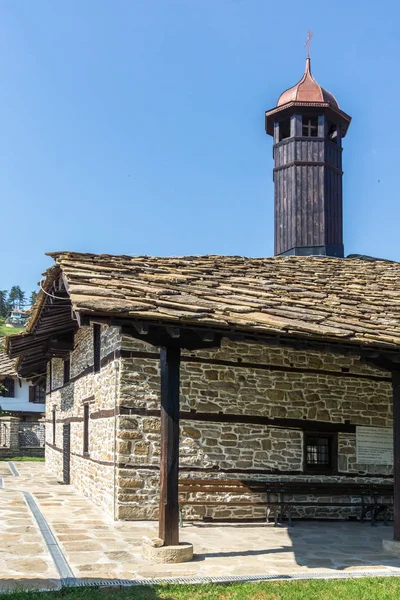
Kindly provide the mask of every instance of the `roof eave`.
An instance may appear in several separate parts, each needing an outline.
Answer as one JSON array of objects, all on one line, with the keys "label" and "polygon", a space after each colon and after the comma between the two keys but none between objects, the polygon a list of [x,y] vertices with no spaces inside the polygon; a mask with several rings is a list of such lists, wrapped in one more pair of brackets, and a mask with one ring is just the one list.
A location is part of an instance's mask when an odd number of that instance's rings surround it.
[{"label": "roof eave", "polygon": [[325,112],[331,113],[335,115],[342,125],[342,136],[344,137],[346,134],[352,118],[347,113],[327,102],[315,102],[291,101],[283,105],[275,107],[265,112],[265,128],[267,134],[273,136],[274,132],[274,122],[279,120],[276,116],[283,117],[287,114],[294,114],[296,108],[302,108],[321,109]]}]

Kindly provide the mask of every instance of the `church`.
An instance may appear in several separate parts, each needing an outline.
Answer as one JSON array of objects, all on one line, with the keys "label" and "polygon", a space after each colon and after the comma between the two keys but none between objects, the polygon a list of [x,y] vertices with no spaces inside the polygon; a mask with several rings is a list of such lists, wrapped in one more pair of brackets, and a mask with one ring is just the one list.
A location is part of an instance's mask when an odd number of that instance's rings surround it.
[{"label": "church", "polygon": [[166,546],[179,543],[179,520],[279,520],[306,518],[394,520],[394,540],[400,540],[400,264],[359,255],[345,256],[342,229],[342,146],[352,118],[340,108],[334,96],[315,82],[308,57],[301,81],[281,94],[275,107],[265,113],[265,132],[273,138],[275,229],[275,257],[263,258],[228,256],[138,257],[83,254],[72,252],[49,253],[55,263],[47,271],[25,334],[8,337],[8,355],[18,358],[18,374],[36,384],[46,372],[46,465],[64,484],[72,484],[114,520],[159,520],[160,537]]}]

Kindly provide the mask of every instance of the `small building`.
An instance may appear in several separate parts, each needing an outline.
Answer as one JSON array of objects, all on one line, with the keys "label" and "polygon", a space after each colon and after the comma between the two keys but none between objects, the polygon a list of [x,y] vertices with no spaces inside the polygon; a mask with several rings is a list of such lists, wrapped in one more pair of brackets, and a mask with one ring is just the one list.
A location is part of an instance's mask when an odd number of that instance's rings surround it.
[{"label": "small building", "polygon": [[7,317],[6,322],[8,324],[15,327],[24,327],[30,315],[30,310],[23,310],[19,308],[15,308],[11,310],[9,317]]},{"label": "small building", "polygon": [[19,377],[16,368],[16,360],[9,358],[7,354],[2,350],[2,345],[5,339],[0,339],[0,409],[20,418],[23,421],[34,421],[44,416],[45,412],[45,377],[42,376],[41,381],[33,385],[26,379]]},{"label": "small building", "polygon": [[[25,334],[8,337],[8,355],[18,358],[19,376],[35,381],[47,370],[46,423],[46,466],[66,483],[72,483],[115,519],[160,519],[160,535],[167,545],[178,540],[178,477],[270,481],[290,481],[340,483],[393,482],[393,453],[370,449],[367,441],[394,439],[400,440],[400,263],[357,256],[344,258],[342,231],[342,142],[350,122],[333,97],[315,82],[308,59],[302,81],[282,95],[276,107],[266,113],[266,130],[274,139],[275,225],[275,257],[263,259],[222,256],[160,258],[81,254],[72,252],[52,253],[55,264],[48,270]],[[265,518],[267,506],[261,502],[234,507],[226,490],[216,504],[186,505],[184,518],[235,519]],[[297,510],[298,516],[353,519],[357,511],[350,506],[323,507]],[[395,538],[400,540],[400,446],[395,446]]]}]

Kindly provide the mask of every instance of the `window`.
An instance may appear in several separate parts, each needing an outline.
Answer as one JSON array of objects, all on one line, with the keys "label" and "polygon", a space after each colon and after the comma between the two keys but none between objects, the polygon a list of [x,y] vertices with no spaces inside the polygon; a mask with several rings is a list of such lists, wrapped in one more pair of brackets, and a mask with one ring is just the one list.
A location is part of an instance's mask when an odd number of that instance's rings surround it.
[{"label": "window", "polygon": [[279,141],[283,141],[282,140],[290,137],[290,119],[286,119],[288,120],[281,121],[279,124]]},{"label": "window", "polygon": [[100,371],[101,363],[100,365],[101,349],[101,326],[98,324],[93,324],[93,339],[94,361],[94,371],[95,373]]},{"label": "window", "polygon": [[70,359],[69,357],[65,359],[64,360],[64,366],[63,381],[64,385],[68,383],[70,380]]},{"label": "window", "polygon": [[333,433],[321,433],[304,433],[304,470],[307,472],[326,474],[334,472],[337,470],[337,434]]},{"label": "window", "polygon": [[332,142],[337,143],[338,134],[338,130],[336,125],[334,124],[329,124],[328,127],[328,137]]},{"label": "window", "polygon": [[48,373],[49,379],[49,387],[48,387],[50,394],[52,391],[52,375],[53,371],[52,366],[52,360],[50,360],[49,363],[49,369]]},{"label": "window", "polygon": [[317,137],[318,135],[318,117],[311,117],[303,116],[302,119],[302,136],[305,137]]},{"label": "window", "polygon": [[83,429],[84,427],[83,434],[83,454],[88,454],[89,452],[89,404],[87,403],[85,404],[84,405],[84,418]]},{"label": "window", "polygon": [[53,445],[56,445],[56,410],[55,407],[52,411],[52,427],[53,441]]},{"label": "window", "polygon": [[0,396],[6,398],[14,398],[15,396],[14,390],[15,386],[13,378],[9,378],[7,377],[1,382],[0,387]]},{"label": "window", "polygon": [[46,393],[45,386],[42,384],[36,384],[38,385],[30,386],[29,389],[29,402],[34,403],[45,403],[45,399]]}]

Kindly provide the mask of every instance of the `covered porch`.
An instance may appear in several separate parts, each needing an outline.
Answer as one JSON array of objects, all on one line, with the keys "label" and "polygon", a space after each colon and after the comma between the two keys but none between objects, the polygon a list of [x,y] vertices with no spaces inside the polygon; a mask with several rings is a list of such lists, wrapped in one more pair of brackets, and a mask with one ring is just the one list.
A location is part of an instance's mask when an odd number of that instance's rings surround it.
[{"label": "covered porch", "polygon": [[[400,576],[400,557],[383,551],[382,540],[393,535],[392,529],[381,525],[372,528],[369,524],[337,522],[332,523],[301,521],[291,528],[262,524],[212,524],[197,523],[185,524],[181,532],[181,541],[194,543],[195,558],[191,563],[171,564],[156,564],[147,562],[142,555],[142,536],[154,537],[158,532],[155,522],[111,522],[86,498],[69,486],[60,486],[56,477],[48,474],[43,463],[23,463],[14,462],[14,473],[4,464],[0,474],[3,484],[0,494],[0,514],[6,546],[2,549],[1,560],[0,589],[9,589],[11,577],[14,587],[51,587],[67,574],[71,585],[93,582],[114,584],[175,578],[182,582],[205,581],[233,581],[243,579],[288,579],[321,577]],[[35,507],[54,534],[54,543],[57,547],[58,559],[55,563],[32,511]],[[28,493],[34,501],[25,502]]]}]

